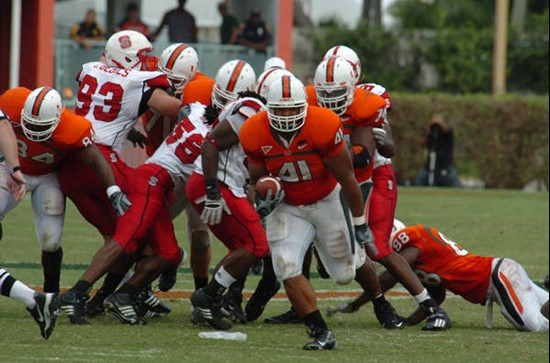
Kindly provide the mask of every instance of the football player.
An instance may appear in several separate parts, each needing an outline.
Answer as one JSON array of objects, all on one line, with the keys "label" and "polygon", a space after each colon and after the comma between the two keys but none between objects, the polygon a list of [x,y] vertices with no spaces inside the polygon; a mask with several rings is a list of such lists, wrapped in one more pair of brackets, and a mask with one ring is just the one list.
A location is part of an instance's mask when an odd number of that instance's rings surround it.
[{"label": "football player", "polygon": [[[310,283],[302,274],[302,264],[306,252],[313,240],[321,258],[332,278],[339,284],[347,284],[355,278],[353,238],[363,246],[368,238],[368,228],[365,220],[363,203],[359,186],[354,176],[350,156],[345,144],[341,123],[337,116],[329,110],[313,106],[308,107],[305,88],[299,80],[291,76],[283,76],[270,84],[267,96],[267,111],[263,111],[247,120],[240,130],[240,141],[247,156],[252,194],[257,180],[264,175],[278,176],[281,180],[285,195],[284,200],[277,206],[277,196],[264,214],[272,212],[265,217],[266,231],[275,273],[283,283],[289,299],[308,329],[313,340],[302,346],[307,350],[329,350],[335,348],[336,340],[333,332],[329,330],[317,307],[315,293]],[[353,218],[349,215],[350,208]]]},{"label": "football player", "polygon": [[[202,146],[201,158],[197,160],[197,169],[190,178],[186,190],[187,198],[201,215],[201,219],[208,224],[209,228],[228,249],[229,253],[220,262],[212,280],[203,288],[196,291],[191,295],[192,319],[195,324],[205,323],[218,329],[227,330],[232,326],[223,319],[222,311],[223,293],[238,280],[242,280],[236,287],[238,295],[242,288],[243,280],[256,259],[264,257],[269,250],[265,233],[257,213],[246,197],[245,185],[248,177],[247,160],[239,141],[239,130],[248,117],[255,115],[266,106],[257,98],[247,97],[237,99],[240,92],[250,91],[254,89],[256,79],[254,71],[249,64],[241,60],[233,60],[226,63],[218,70],[212,95],[212,105],[222,110],[218,118],[218,122],[207,136]],[[233,296],[234,291],[229,291],[236,301],[230,314],[234,320],[241,322],[245,321],[240,304],[243,296]]]},{"label": "football player", "polygon": [[[521,265],[512,259],[480,256],[472,254],[434,228],[424,225],[405,226],[402,222],[395,220],[391,238],[391,245],[410,265],[440,305],[446,298],[446,289],[474,304],[488,305],[487,327],[492,327],[492,303],[497,301],[503,315],[516,329],[537,332],[549,330],[548,313],[548,293],[532,282]],[[351,303],[342,305],[332,311],[354,312],[369,299],[364,294]],[[404,320],[410,325],[418,324],[426,318],[425,310],[419,308]],[[393,287],[398,281],[388,272],[384,272],[380,277],[380,282],[385,291]]]},{"label": "football player", "polygon": [[[48,87],[41,87],[32,91],[23,87],[6,90],[0,99],[0,107],[11,119],[17,139],[20,166],[15,167],[9,174],[2,167],[0,172],[1,184],[5,185],[6,180],[10,180],[19,169],[25,176],[27,190],[31,192],[31,197],[35,220],[35,229],[42,252],[42,262],[44,274],[44,292],[59,292],[59,284],[62,255],[61,242],[65,209],[65,199],[58,182],[57,173],[61,162],[72,152],[75,156],[75,167],[86,164],[99,183],[95,186],[109,202],[108,211],[116,209],[124,211],[130,203],[116,183],[113,173],[94,142],[94,134],[91,123],[83,117],[75,115],[64,108],[61,97],[57,91]],[[19,203],[3,186],[0,190],[0,220]]]}]

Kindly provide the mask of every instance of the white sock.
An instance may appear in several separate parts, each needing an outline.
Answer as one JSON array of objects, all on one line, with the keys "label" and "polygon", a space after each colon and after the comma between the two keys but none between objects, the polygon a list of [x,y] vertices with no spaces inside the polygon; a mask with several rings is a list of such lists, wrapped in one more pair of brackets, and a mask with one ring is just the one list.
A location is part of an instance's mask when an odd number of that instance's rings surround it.
[{"label": "white sock", "polygon": [[222,266],[216,273],[214,277],[216,281],[227,289],[228,288],[237,280],[233,277],[225,270],[223,266]]},{"label": "white sock", "polygon": [[13,285],[10,292],[10,297],[16,299],[24,304],[30,309],[34,308],[36,304],[34,297],[34,293],[36,292],[26,285],[19,281],[16,281]]},{"label": "white sock", "polygon": [[414,296],[415,299],[419,304],[425,301],[430,299],[430,296],[427,290],[424,288],[422,292],[419,294]]}]

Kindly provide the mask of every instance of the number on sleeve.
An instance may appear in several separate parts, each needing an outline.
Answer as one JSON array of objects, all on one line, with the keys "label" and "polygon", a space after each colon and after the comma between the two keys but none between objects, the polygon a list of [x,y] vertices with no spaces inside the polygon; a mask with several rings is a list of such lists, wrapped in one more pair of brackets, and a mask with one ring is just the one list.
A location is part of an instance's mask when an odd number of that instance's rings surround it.
[{"label": "number on sleeve", "polygon": [[468,254],[469,252],[461,247],[461,246],[449,239],[441,233],[440,232],[438,233],[442,241],[443,241],[451,247],[456,254],[460,256],[464,256]]}]

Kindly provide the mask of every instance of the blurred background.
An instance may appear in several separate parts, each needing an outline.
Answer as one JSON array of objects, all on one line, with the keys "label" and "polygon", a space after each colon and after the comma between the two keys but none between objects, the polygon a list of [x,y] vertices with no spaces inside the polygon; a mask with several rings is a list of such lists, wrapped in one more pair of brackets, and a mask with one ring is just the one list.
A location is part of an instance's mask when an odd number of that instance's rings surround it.
[{"label": "blurred background", "polygon": [[[399,184],[426,185],[418,176],[438,157],[439,173],[456,173],[459,183],[438,182],[437,178],[427,178],[429,185],[548,190],[548,114],[549,2],[541,0],[329,0],[187,0],[184,9],[194,17],[198,35],[192,44],[198,51],[201,71],[212,77],[220,65],[231,59],[240,58],[249,62],[260,75],[265,59],[275,55],[285,59],[288,68],[306,83],[311,81],[316,67],[328,49],[337,44],[347,45],[357,52],[362,62],[363,82],[375,82],[388,90],[395,104],[389,116],[398,148],[394,163]],[[179,5],[177,0],[2,0],[0,6],[0,92],[20,84],[32,88],[45,85],[53,86],[64,94],[68,107],[73,105],[77,83],[73,80],[82,64],[99,58],[106,40],[125,19],[128,5],[136,4],[140,21],[153,33],[158,29],[165,13]],[[263,30],[268,33],[261,48],[252,47],[247,43],[223,44],[220,29],[223,17],[217,9],[221,2],[225,3],[241,35],[254,10],[261,18]],[[81,26],[89,10],[95,10],[95,22],[104,32],[84,46],[71,38],[76,26]],[[151,39],[157,56],[171,42],[165,26],[161,33]],[[442,119],[446,130],[453,130],[446,139],[434,139],[434,119]]]}]

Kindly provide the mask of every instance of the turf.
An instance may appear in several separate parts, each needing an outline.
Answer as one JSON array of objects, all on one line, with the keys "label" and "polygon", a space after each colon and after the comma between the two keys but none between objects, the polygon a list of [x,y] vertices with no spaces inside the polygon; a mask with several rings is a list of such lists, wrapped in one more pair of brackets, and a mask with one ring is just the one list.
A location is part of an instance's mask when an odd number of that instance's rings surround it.
[{"label": "turf", "polygon": [[[153,320],[144,326],[124,326],[110,316],[99,317],[88,326],[71,326],[62,315],[50,340],[44,341],[39,335],[36,326],[21,304],[10,299],[0,298],[0,361],[42,361],[51,360],[74,361],[190,361],[211,362],[240,361],[391,361],[448,361],[547,362],[549,357],[548,333],[524,333],[515,331],[495,309],[493,330],[484,328],[485,309],[451,295],[443,305],[453,320],[453,327],[449,332],[432,333],[422,332],[419,326],[409,327],[402,331],[386,331],[379,326],[369,304],[354,314],[338,315],[326,320],[337,336],[339,349],[329,352],[305,352],[300,348],[307,339],[303,325],[269,326],[260,321],[233,328],[248,334],[247,342],[240,342],[200,339],[198,335],[199,330],[189,323],[189,305],[187,300],[167,301],[174,311],[167,316]],[[407,224],[423,223],[437,228],[472,253],[513,258],[523,265],[533,280],[540,281],[548,272],[549,243],[548,218],[548,193],[527,193],[511,191],[475,191],[439,189],[400,188],[397,216]],[[40,252],[35,240],[30,202],[27,198],[3,220],[4,234],[0,249],[0,264],[7,265],[14,276],[32,285],[41,285]],[[63,244],[65,253],[62,285],[68,287],[76,281],[102,241],[97,232],[83,221],[72,204],[68,202]],[[389,298],[403,316],[415,309],[415,303],[409,298]],[[356,285],[338,286],[329,281],[313,278],[315,289],[356,290]],[[186,264],[179,274],[176,289],[181,290],[193,288]],[[269,303],[264,316],[280,313],[289,307],[288,301],[277,300]],[[176,220],[176,231],[182,246],[188,247],[183,218]],[[214,261],[218,260],[225,252],[219,241],[214,243]],[[342,301],[323,300],[318,302],[322,312]],[[258,278],[252,275],[247,282],[247,290],[253,290]]]}]

